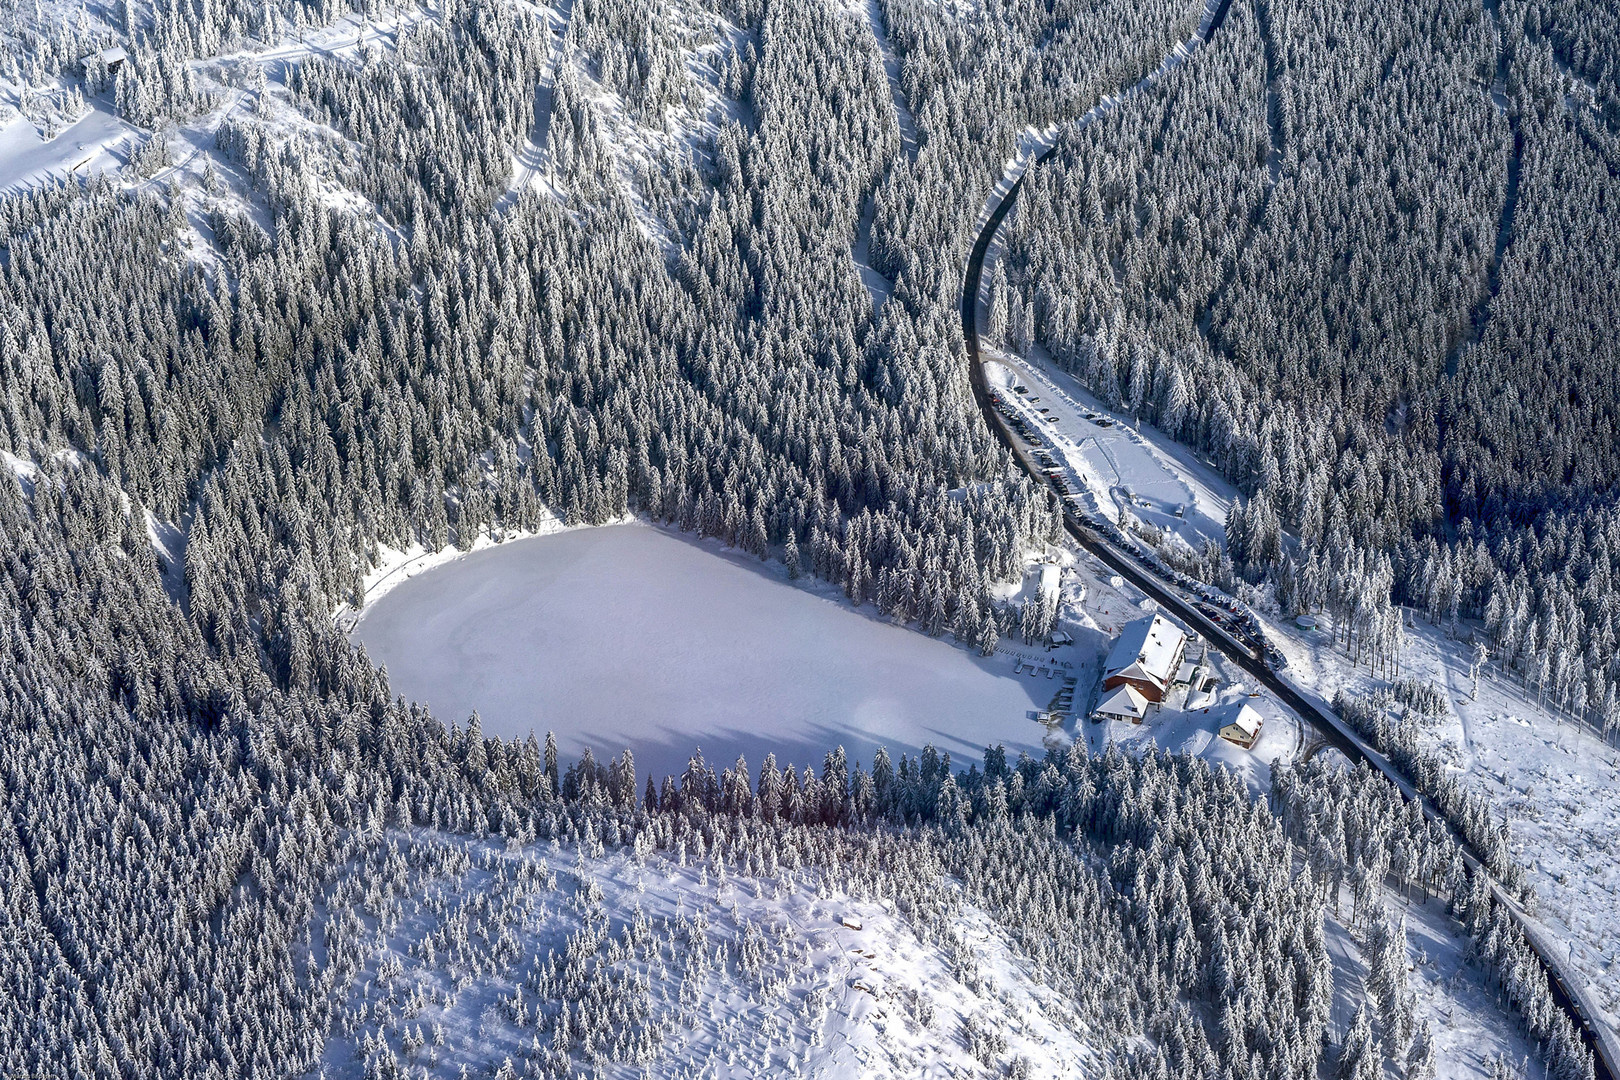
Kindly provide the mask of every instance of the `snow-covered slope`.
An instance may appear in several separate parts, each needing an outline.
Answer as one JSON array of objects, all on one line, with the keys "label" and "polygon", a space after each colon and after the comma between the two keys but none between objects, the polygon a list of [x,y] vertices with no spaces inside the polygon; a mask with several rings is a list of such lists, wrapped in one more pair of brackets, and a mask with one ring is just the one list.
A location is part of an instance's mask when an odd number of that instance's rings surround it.
[{"label": "snow-covered slope", "polygon": [[[949,924],[943,936],[837,874],[809,868],[730,876],[717,859],[592,845],[504,847],[471,839],[412,833],[381,838],[372,860],[336,888],[323,918],[362,933],[364,962],[337,988],[341,1017],[322,1057],[326,1076],[354,1076],[389,1062],[430,1075],[552,1075],[560,1059],[596,1063],[597,1075],[714,1077],[983,1075],[988,1064],[1010,1061],[1027,1076],[1091,1076],[1101,1063],[1084,1018],[1053,989],[1030,978],[1027,960],[1004,929],[942,880]],[[330,924],[312,933],[311,950],[323,960]],[[557,1002],[569,1003],[570,1021],[558,1020]]]}]

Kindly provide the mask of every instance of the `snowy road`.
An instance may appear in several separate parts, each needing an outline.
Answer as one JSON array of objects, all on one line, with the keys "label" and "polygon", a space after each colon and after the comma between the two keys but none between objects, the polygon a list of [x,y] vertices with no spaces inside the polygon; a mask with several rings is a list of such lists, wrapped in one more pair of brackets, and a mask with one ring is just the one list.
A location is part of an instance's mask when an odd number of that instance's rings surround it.
[{"label": "snowy road", "polygon": [[[1427,818],[1446,825],[1471,865],[1483,871],[1483,864],[1435,807],[1382,755],[1371,748],[1310,691],[1295,686],[1245,650],[1221,627],[1204,616],[1181,592],[1114,545],[1078,516],[1072,503],[1062,501],[1065,528],[1078,543],[1206,638],[1314,727],[1327,742],[1354,760],[1366,761],[1385,776],[1408,798],[1418,802]],[[981,226],[965,267],[961,309],[972,390],[986,422],[1034,482],[1044,486],[1050,483],[1029,449],[998,414],[991,394],[978,330],[985,259],[1003,221],[1015,203],[1030,156],[1022,154],[1009,165],[981,215]],[[1488,874],[1493,894],[1525,934],[1547,974],[1554,1001],[1570,1018],[1593,1054],[1597,1077],[1615,1080],[1620,1053],[1614,1032],[1587,1019],[1599,1014],[1588,999],[1584,982],[1569,964],[1568,950],[1525,912]],[[1149,87],[1167,71],[1180,66],[1191,52],[1220,27],[1231,0],[1210,0],[1203,25],[1191,41],[1179,44],[1163,63],[1122,95],[1125,99]],[[1107,99],[1079,121],[1085,124],[1113,109],[1120,99]],[[1044,161],[1055,151],[1048,149],[1034,159]]]}]

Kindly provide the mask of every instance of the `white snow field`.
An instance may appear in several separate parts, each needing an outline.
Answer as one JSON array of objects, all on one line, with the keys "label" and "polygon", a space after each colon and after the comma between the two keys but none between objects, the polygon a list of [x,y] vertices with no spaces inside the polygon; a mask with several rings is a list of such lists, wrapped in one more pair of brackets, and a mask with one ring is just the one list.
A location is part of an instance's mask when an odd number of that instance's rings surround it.
[{"label": "white snow field", "polygon": [[[1477,966],[1468,961],[1468,942],[1440,899],[1405,902],[1386,889],[1382,902],[1393,915],[1405,916],[1408,986],[1412,992],[1419,1026],[1427,1025],[1433,1039],[1435,1075],[1444,1080],[1491,1079],[1494,1065],[1499,1059],[1522,1069],[1514,1076],[1540,1076],[1522,1067],[1537,1060],[1537,1049],[1526,1040],[1515,1017],[1507,1013]],[[1369,967],[1361,946],[1347,927],[1353,907],[1347,887],[1341,897],[1339,918],[1330,910],[1324,919],[1324,933],[1333,967],[1334,997],[1326,1037],[1336,1046],[1341,1045],[1363,1001],[1372,1009],[1366,983]],[[1386,1066],[1385,1076],[1395,1077],[1401,1073]]]},{"label": "white snow field", "polygon": [[464,722],[477,709],[485,733],[514,739],[553,730],[567,759],[589,745],[600,760],[630,747],[640,770],[659,776],[679,774],[696,746],[713,762],[728,763],[741,753],[756,767],[768,751],[803,766],[842,744],[851,757],[868,763],[880,745],[896,756],[933,744],[964,763],[995,743],[1042,756],[1047,728],[1026,715],[1048,704],[1061,679],[1013,675],[1009,657],[982,658],[943,639],[933,639],[789,583],[775,567],[685,536],[641,525],[615,525],[511,542],[472,553],[399,585],[364,611],[353,630],[375,662],[386,664],[394,691],[427,704],[445,723]]},{"label": "white snow field", "polygon": [[[1446,715],[1419,723],[1420,743],[1447,763],[1468,787],[1486,796],[1507,824],[1520,862],[1526,869],[1538,903],[1537,917],[1586,982],[1587,998],[1611,1030],[1620,1031],[1620,875],[1620,755],[1589,732],[1537,705],[1533,695],[1491,663],[1481,668],[1476,699],[1470,671],[1473,649],[1464,640],[1472,629],[1464,626],[1453,637],[1418,615],[1409,629],[1402,674],[1431,683],[1450,703]],[[1321,615],[1322,629],[1314,632],[1267,630],[1287,655],[1290,680],[1330,701],[1339,690],[1368,695],[1384,685],[1332,645],[1331,621]]]},{"label": "white snow field", "polygon": [[[987,346],[984,353],[997,359],[987,368],[987,380],[1046,438],[1082,495],[1089,495],[1088,511],[1115,523],[1126,507],[1136,517],[1182,538],[1195,551],[1207,540],[1225,546],[1224,521],[1236,489],[1189,451],[1146,425],[1134,426],[1128,416],[1114,414],[1088,394],[1073,377],[1038,356],[1033,360]],[[1012,390],[1017,384],[1029,391],[1021,395]]]},{"label": "white snow field", "polygon": [[[385,1056],[414,1076],[527,1076],[526,1065],[556,1045],[555,1023],[537,1032],[536,1019],[544,968],[553,950],[572,997],[608,1000],[639,1014],[598,1020],[593,1038],[647,1039],[639,1061],[601,1061],[580,1076],[747,1078],[785,1076],[845,1078],[988,1076],[964,1039],[965,1022],[1004,1042],[997,1059],[1026,1058],[1037,1077],[1096,1076],[1104,1063],[1088,1038],[1088,1023],[1056,988],[1030,978],[1030,962],[1004,928],[959,895],[962,886],[947,878],[939,882],[952,913],[947,937],[920,930],[890,900],[851,895],[837,872],[784,866],[762,874],[722,873],[716,858],[613,850],[551,843],[508,847],[458,836],[415,831],[382,835],[366,863],[338,885],[311,937],[312,949],[335,929],[358,937],[364,953],[354,972],[323,971],[342,1003],[317,1076],[356,1076]],[[574,1054],[591,1052],[577,1025],[572,1031]]]},{"label": "white snow field", "polygon": [[105,99],[96,98],[86,101],[92,107],[83,117],[48,141],[42,139],[39,130],[27,119],[17,115],[0,126],[0,192],[9,193],[26,190],[48,181],[116,169],[127,159],[129,151],[143,138],[140,132],[115,116]]}]

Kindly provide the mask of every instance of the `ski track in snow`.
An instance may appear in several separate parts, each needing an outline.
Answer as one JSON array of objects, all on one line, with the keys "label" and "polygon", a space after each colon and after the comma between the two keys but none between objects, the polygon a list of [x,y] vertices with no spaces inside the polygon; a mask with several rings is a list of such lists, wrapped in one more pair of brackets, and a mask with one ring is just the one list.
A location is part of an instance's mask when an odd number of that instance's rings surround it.
[{"label": "ski track in snow", "polygon": [[903,90],[900,75],[900,63],[889,39],[880,0],[852,0],[852,10],[867,23],[877,44],[891,93],[904,151],[909,159],[915,163],[919,148],[919,135],[915,120]]},{"label": "ski track in snow", "polygon": [[497,203],[498,210],[513,202],[518,194],[532,183],[545,163],[549,147],[549,133],[553,112],[553,99],[558,65],[564,61],[568,29],[576,0],[559,0],[557,8],[541,9],[546,12],[553,38],[548,64],[535,91],[534,124],[524,143],[517,151],[513,178],[507,191]]}]

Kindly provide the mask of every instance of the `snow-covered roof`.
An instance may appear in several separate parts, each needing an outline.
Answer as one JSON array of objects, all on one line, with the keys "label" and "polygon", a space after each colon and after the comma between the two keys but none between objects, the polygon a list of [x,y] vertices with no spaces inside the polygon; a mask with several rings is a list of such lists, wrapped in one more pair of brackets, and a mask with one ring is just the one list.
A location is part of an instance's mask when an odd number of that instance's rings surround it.
[{"label": "snow-covered roof", "polygon": [[1040,590],[1043,599],[1055,599],[1059,594],[1061,586],[1062,569],[1060,565],[1053,563],[1048,563],[1043,565],[1041,573]]},{"label": "snow-covered roof", "polygon": [[98,61],[109,71],[115,69],[129,59],[128,54],[122,46],[115,46],[110,48],[90,53],[81,58],[81,64],[88,70],[92,63]]},{"label": "snow-covered roof", "polygon": [[1129,685],[1123,685],[1097,707],[1096,714],[1139,720],[1145,717],[1148,703],[1146,698],[1133,687]]},{"label": "snow-covered roof", "polygon": [[1253,739],[1261,729],[1262,720],[1259,714],[1247,703],[1240,703],[1233,705],[1229,705],[1215,711],[1221,731],[1229,727],[1235,727],[1248,738]]},{"label": "snow-covered roof", "polygon": [[1164,685],[1169,682],[1184,645],[1185,634],[1161,615],[1156,614],[1127,624],[1122,630],[1107,659],[1104,671],[1105,680],[1121,673],[1131,677],[1144,677]]}]

